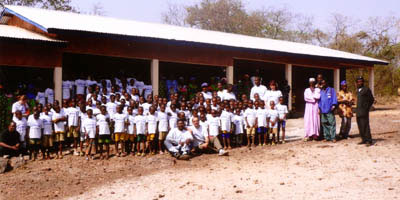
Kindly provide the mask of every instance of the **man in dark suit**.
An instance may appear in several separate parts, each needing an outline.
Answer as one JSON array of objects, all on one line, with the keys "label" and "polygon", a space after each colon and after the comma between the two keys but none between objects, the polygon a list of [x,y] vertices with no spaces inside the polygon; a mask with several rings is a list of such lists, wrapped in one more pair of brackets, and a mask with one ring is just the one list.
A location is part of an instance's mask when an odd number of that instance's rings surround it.
[{"label": "man in dark suit", "polygon": [[372,141],[370,128],[369,121],[369,113],[370,109],[374,102],[374,98],[370,89],[369,88],[364,86],[364,81],[363,77],[358,77],[356,81],[357,85],[357,106],[356,110],[357,122],[359,130],[360,135],[362,139],[362,141],[358,144],[367,144],[365,145],[370,146],[372,145]]}]

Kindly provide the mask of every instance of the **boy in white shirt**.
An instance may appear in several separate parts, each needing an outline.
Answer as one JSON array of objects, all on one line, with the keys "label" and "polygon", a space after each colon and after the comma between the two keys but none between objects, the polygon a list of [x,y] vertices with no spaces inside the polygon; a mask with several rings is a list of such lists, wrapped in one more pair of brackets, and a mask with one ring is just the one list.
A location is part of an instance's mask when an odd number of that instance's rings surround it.
[{"label": "boy in white shirt", "polygon": [[[95,144],[95,140],[97,133],[96,135],[97,130],[96,125],[97,127],[97,121],[96,117],[93,116],[93,112],[90,108],[87,112],[87,116],[84,120],[83,123],[83,127],[86,139],[87,138],[88,138],[87,143],[86,156],[86,160],[89,160],[89,155],[93,160],[93,155],[91,155],[92,146]],[[100,159],[103,159],[103,157],[101,154]]]},{"label": "boy in white shirt", "polygon": [[[84,156],[83,145],[87,138],[85,134],[85,132],[84,128],[83,123],[87,117],[87,112],[85,104],[81,104],[80,107],[79,118],[78,123],[79,121],[78,125],[80,133],[80,156]],[[90,110],[92,110],[91,108]],[[93,114],[93,111],[92,112]]]},{"label": "boy in white shirt", "polygon": [[82,98],[85,92],[85,90],[86,86],[90,86],[88,85],[87,85],[86,81],[81,79],[76,79],[78,80],[75,80],[74,84],[76,87],[76,93],[79,99]]},{"label": "boy in white shirt", "polygon": [[166,111],[166,107],[163,103],[162,105],[161,103],[160,110],[157,114],[158,120],[159,124],[158,122],[159,140],[159,146],[160,154],[164,154],[164,141],[169,130],[169,117],[167,112]]},{"label": "boy in white shirt", "polygon": [[233,122],[235,131],[235,140],[236,146],[240,147],[243,143],[244,124],[245,123],[244,118],[241,114],[241,110],[240,109],[236,109],[235,112],[235,114],[233,118]]},{"label": "boy in white shirt", "polygon": [[220,117],[221,123],[221,127],[223,142],[224,149],[231,149],[230,140],[231,129],[233,116],[233,112],[232,114],[229,106],[227,106],[226,105],[225,110],[223,110]]},{"label": "boy in white shirt", "polygon": [[144,113],[143,113],[145,116],[148,115],[150,107],[152,106],[152,97],[153,96],[149,95],[146,100],[147,100],[147,102],[142,104],[141,106],[143,107],[144,111]]},{"label": "boy in white shirt", "polygon": [[177,127],[178,113],[177,113],[175,104],[171,104],[170,109],[168,113],[169,119],[169,128],[170,130]]},{"label": "boy in white shirt", "polygon": [[264,137],[267,131],[267,117],[268,113],[267,109],[264,108],[264,102],[262,101],[257,101],[253,104],[255,104],[257,116],[257,128],[256,132],[258,136],[259,146],[263,146],[266,145],[267,141],[267,137]]},{"label": "boy in white shirt", "polygon": [[65,139],[65,124],[66,118],[62,112],[61,111],[59,106],[57,106],[55,107],[54,108],[55,113],[54,111],[52,118],[54,126],[55,137],[54,140],[57,144],[58,142],[58,151],[56,151],[56,159],[61,158],[63,158],[62,151],[63,146]]},{"label": "boy in white shirt", "polygon": [[105,106],[101,106],[100,109],[101,113],[96,116],[97,122],[96,124],[97,128],[97,133],[99,137],[98,139],[98,143],[100,146],[100,156],[102,159],[103,155],[103,145],[105,145],[106,151],[106,159],[110,158],[109,157],[109,145],[111,142],[110,122],[110,118],[108,114],[107,113],[106,108]]},{"label": "boy in white shirt", "polygon": [[73,83],[71,81],[65,80],[67,81],[62,81],[62,88],[63,96],[63,100],[66,99],[66,100],[70,99],[71,95],[70,96],[71,92],[71,91]]},{"label": "boy in white shirt", "polygon": [[269,125],[269,134],[271,134],[271,142],[272,146],[273,144],[274,146],[277,141],[276,140],[276,136],[278,132],[279,112],[275,109],[275,103],[274,101],[270,101],[270,110],[268,111]]},{"label": "boy in white shirt", "polygon": [[54,103],[54,90],[51,88],[47,88],[45,91],[46,103],[50,103],[52,106]]},{"label": "boy in white shirt", "polygon": [[33,156],[33,160],[34,162],[37,158],[37,154],[39,153],[39,149],[41,144],[41,140],[43,132],[43,123],[41,119],[40,118],[40,113],[36,108],[36,111],[34,107],[34,114],[30,115],[28,118],[27,124],[29,128],[28,134],[29,136],[30,157],[31,159]]},{"label": "boy in white shirt", "polygon": [[146,117],[147,136],[146,149],[149,149],[149,152],[153,155],[155,154],[155,150],[154,143],[155,135],[157,131],[158,120],[157,115],[155,112],[155,109],[152,105],[149,110],[149,114]]},{"label": "boy in white shirt", "polygon": [[138,110],[138,115],[136,115],[134,120],[135,126],[135,131],[137,139],[137,156],[145,156],[145,152],[144,150],[146,138],[146,116],[143,115],[143,107],[139,107]]},{"label": "boy in white shirt", "polygon": [[[53,146],[53,129],[52,114],[47,107],[44,107],[43,109],[43,113],[41,113],[40,119],[41,119],[43,123],[43,127],[42,148],[43,146],[42,152],[45,159],[50,159],[50,153],[51,149]],[[46,158],[45,152],[47,152],[47,156]]]},{"label": "boy in white shirt", "polygon": [[109,102],[106,104],[107,112],[111,118],[112,116],[113,118],[114,113],[116,113],[116,109],[117,105],[115,102],[115,97],[114,95],[110,95],[110,102]]},{"label": "boy in white shirt", "polygon": [[46,100],[45,93],[43,92],[38,91],[35,99],[37,103],[44,105],[42,106],[46,105]]},{"label": "boy in white shirt", "polygon": [[278,143],[279,141],[279,134],[281,128],[282,130],[282,144],[286,143],[285,142],[285,132],[286,122],[288,111],[288,109],[286,105],[284,105],[284,99],[285,98],[281,97],[279,99],[279,103],[280,104],[276,105],[276,110],[277,110],[279,115],[278,132]]},{"label": "boy in white shirt", "polygon": [[21,152],[26,152],[27,145],[26,143],[26,139],[28,135],[26,134],[28,130],[27,122],[26,118],[23,117],[21,111],[17,110],[15,113],[15,117],[13,120],[16,124],[16,130],[19,134],[20,136],[21,148],[22,146]]},{"label": "boy in white shirt", "polygon": [[79,135],[79,129],[78,125],[79,117],[80,110],[76,108],[76,106],[75,101],[71,101],[68,108],[65,109],[65,114],[67,118],[67,125],[68,129],[67,138],[73,138],[73,141],[74,155],[78,156],[79,154],[77,150],[77,146]]},{"label": "boy in white shirt", "polygon": [[[121,105],[117,107],[117,113],[114,114],[112,118],[111,116],[113,126],[114,126],[115,147],[115,150],[118,157],[120,157],[122,151],[123,156],[126,156],[125,147],[125,140],[126,130],[126,126],[128,122],[128,116],[122,112],[123,106]],[[119,150],[119,143],[121,143],[121,153]]]},{"label": "boy in white shirt", "polygon": [[219,135],[221,126],[221,122],[219,117],[217,116],[217,112],[216,110],[212,110],[211,112],[212,116],[206,121],[208,121],[209,131],[209,135],[213,137],[217,137]]},{"label": "boy in white shirt", "polygon": [[250,100],[248,103],[248,107],[245,111],[244,114],[246,125],[247,140],[248,142],[247,146],[250,148],[252,144],[255,145],[254,143],[255,135],[257,124],[257,113],[255,109],[253,107],[253,102]]},{"label": "boy in white shirt", "polygon": [[135,143],[136,135],[134,127],[135,125],[134,120],[136,115],[137,114],[133,112],[133,107],[131,106],[129,106],[127,110],[128,112],[128,129],[126,137],[126,141],[128,141],[129,152],[131,152],[134,157],[135,153],[135,149],[134,147]]}]

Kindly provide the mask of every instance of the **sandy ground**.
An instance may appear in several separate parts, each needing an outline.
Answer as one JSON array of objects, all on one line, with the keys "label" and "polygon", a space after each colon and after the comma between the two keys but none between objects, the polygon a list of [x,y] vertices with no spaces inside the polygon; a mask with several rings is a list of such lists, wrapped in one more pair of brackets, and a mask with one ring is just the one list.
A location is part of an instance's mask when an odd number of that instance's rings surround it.
[{"label": "sandy ground", "polygon": [[360,141],[354,117],[352,131],[353,139],[339,141],[338,143],[306,142],[299,140],[303,134],[303,119],[288,120],[288,136],[292,141],[282,145],[263,147],[257,147],[250,150],[243,148],[233,149],[229,157],[219,157],[215,155],[204,155],[194,158],[190,161],[177,161],[166,155],[160,155],[143,158],[132,157],[122,158],[113,157],[108,161],[95,160],[87,162],[82,157],[68,156],[61,160],[29,162],[25,167],[0,175],[0,198],[5,199],[190,199],[327,199],[395,199],[400,198],[400,139],[399,131],[400,123],[400,106],[377,106],[378,110],[371,113],[371,127],[376,144],[371,147],[356,144]]}]

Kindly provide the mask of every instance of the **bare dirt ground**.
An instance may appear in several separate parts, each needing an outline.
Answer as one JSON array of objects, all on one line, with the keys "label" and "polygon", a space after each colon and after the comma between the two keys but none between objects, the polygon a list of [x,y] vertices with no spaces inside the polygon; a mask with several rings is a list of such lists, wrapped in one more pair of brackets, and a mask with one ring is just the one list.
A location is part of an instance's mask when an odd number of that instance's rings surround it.
[{"label": "bare dirt ground", "polygon": [[[176,161],[168,155],[160,155],[142,158],[132,157],[119,158],[114,157],[107,161],[96,160],[87,162],[83,158],[69,155],[60,160],[30,162],[24,167],[0,175],[0,199],[7,199],[395,199],[400,198],[400,105],[377,105],[377,110],[371,113],[371,128],[376,144],[371,147],[356,144],[360,141],[354,117],[353,121],[352,134],[355,138],[334,143],[293,141],[282,145],[263,147],[257,147],[250,150],[243,148],[233,149],[229,157],[219,157],[215,155],[204,155],[194,158],[190,161]],[[295,119],[288,122],[289,137],[293,139],[301,138],[302,132],[302,119]]]}]

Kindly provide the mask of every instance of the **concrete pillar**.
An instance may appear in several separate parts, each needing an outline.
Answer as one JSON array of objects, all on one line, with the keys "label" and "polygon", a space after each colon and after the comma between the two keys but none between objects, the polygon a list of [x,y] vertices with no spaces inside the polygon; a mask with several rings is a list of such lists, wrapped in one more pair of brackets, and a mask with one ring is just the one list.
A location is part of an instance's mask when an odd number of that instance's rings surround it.
[{"label": "concrete pillar", "polygon": [[374,79],[375,81],[374,74],[374,68],[372,67],[368,69],[369,73],[369,88],[370,88],[373,95],[375,95],[374,90]]},{"label": "concrete pillar", "polygon": [[340,70],[339,68],[335,68],[334,71],[334,87],[335,91],[339,91],[340,89]]},{"label": "concrete pillar", "polygon": [[226,68],[226,75],[227,81],[229,84],[233,84],[234,80],[234,70],[233,66],[229,66],[227,67]]},{"label": "concrete pillar", "polygon": [[153,59],[151,62],[151,80],[153,92],[153,96],[156,95],[158,95],[159,91],[159,60],[157,59]]},{"label": "concrete pillar", "polygon": [[292,109],[292,92],[293,88],[292,83],[292,64],[286,64],[285,67],[285,77],[288,82],[288,84],[290,87],[290,91],[288,95],[289,96],[288,99],[288,110],[291,111]]},{"label": "concrete pillar", "polygon": [[54,88],[55,100],[58,100],[60,103],[61,106],[62,98],[62,67],[55,67],[54,70],[53,74]]}]

